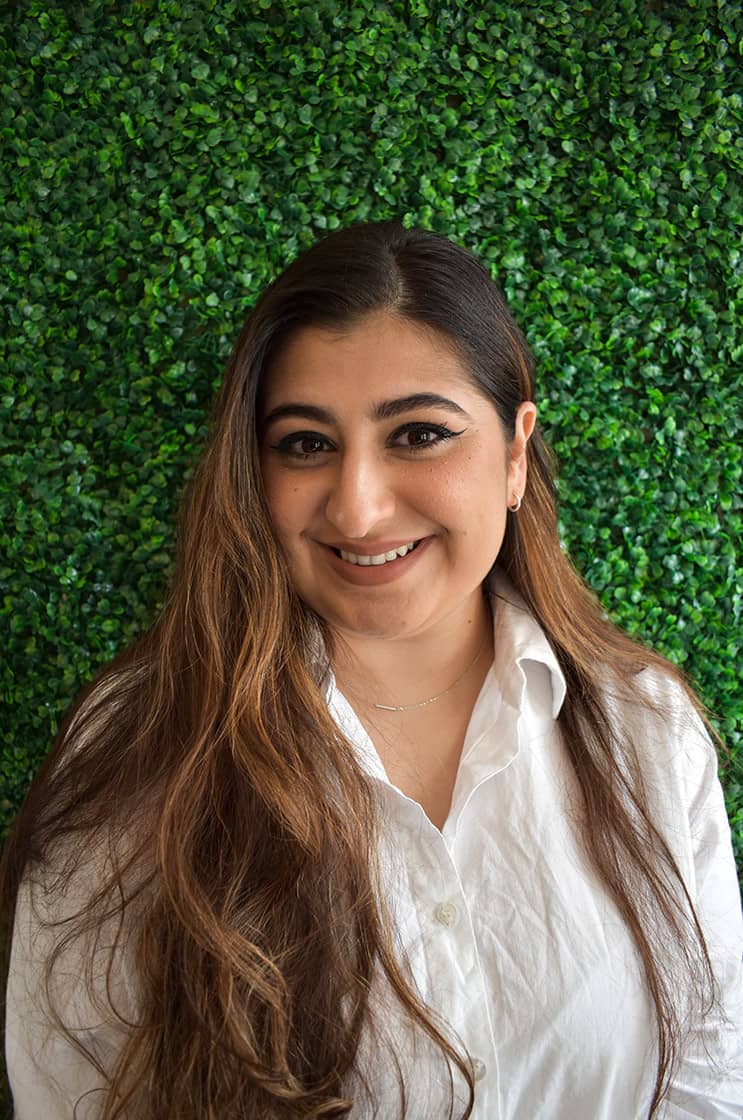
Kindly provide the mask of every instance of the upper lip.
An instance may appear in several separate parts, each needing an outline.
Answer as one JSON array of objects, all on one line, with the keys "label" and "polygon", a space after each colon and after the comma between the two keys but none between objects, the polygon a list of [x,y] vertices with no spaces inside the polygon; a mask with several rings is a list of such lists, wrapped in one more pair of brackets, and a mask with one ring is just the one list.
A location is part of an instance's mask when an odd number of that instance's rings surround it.
[{"label": "upper lip", "polygon": [[360,542],[351,544],[346,542],[333,541],[329,542],[320,541],[319,543],[331,548],[361,556],[373,556],[392,551],[420,540],[424,538],[409,537],[395,541],[383,541],[361,544]]}]

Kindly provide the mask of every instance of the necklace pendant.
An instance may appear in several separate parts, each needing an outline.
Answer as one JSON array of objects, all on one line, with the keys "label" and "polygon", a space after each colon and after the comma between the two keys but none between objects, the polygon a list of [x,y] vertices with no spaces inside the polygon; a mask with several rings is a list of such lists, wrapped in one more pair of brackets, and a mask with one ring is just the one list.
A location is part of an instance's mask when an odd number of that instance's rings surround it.
[{"label": "necklace pendant", "polygon": [[475,657],[465,670],[448,688],[432,697],[410,705],[397,706],[374,703],[372,705],[375,709],[387,711],[410,711],[422,708],[436,701],[451,692],[454,687],[461,682],[474,666],[479,659],[485,646],[485,639],[479,648]]}]

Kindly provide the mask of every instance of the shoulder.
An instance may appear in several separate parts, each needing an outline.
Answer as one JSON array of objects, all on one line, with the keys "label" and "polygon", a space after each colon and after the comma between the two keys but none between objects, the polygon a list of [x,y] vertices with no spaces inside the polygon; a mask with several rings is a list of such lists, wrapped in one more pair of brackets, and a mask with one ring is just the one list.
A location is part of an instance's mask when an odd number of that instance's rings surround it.
[{"label": "shoulder", "polygon": [[79,837],[72,843],[57,844],[44,860],[27,867],[16,900],[6,993],[5,1020],[6,1063],[17,1117],[48,1116],[52,1120],[80,1112],[83,1098],[97,1110],[103,1088],[127,1036],[127,1024],[136,1021],[138,995],[133,953],[131,914],[121,903],[128,889],[122,878],[117,887],[108,885],[116,878],[110,841],[99,837]]},{"label": "shoulder", "polygon": [[[144,871],[145,862],[132,837],[113,836],[100,829],[96,834],[80,834],[54,844],[43,856],[26,867],[16,897],[12,946],[11,974],[21,972],[48,998],[55,996],[59,985],[66,991],[61,1001],[66,1007],[75,1004],[78,991],[66,992],[71,976],[90,981],[98,996],[110,998],[109,980],[112,962],[121,962],[128,953],[137,918],[145,907],[151,879]],[[84,971],[72,966],[82,961],[85,965]]]},{"label": "shoulder", "polygon": [[662,666],[652,665],[637,673],[629,687],[615,688],[607,684],[605,696],[610,716],[620,731],[625,731],[631,739],[641,773],[646,781],[652,782],[661,789],[676,787],[692,811],[707,786],[717,781],[718,763],[717,753],[710,733],[690,692],[670,670],[665,671]]},{"label": "shoulder", "polygon": [[631,740],[637,770],[655,825],[664,837],[694,898],[704,882],[725,881],[727,895],[737,897],[736,879],[730,829],[719,775],[718,754],[709,731],[689,692],[671,673],[653,665],[637,674],[630,693],[607,690],[607,706]]}]

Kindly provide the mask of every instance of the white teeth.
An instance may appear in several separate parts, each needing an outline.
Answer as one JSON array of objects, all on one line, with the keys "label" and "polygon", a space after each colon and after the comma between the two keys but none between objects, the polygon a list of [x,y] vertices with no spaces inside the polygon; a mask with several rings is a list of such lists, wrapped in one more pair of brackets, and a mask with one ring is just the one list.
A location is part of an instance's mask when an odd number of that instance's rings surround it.
[{"label": "white teeth", "polygon": [[415,547],[416,542],[414,541],[395,550],[372,556],[355,554],[339,549],[341,557],[346,561],[361,566],[381,565],[404,556]]}]

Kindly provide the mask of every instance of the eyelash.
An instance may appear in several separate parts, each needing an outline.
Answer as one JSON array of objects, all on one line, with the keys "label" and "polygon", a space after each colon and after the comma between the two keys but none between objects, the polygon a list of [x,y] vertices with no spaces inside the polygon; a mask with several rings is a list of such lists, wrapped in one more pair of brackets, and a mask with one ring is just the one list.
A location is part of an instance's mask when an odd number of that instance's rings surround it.
[{"label": "eyelash", "polygon": [[[426,440],[420,443],[403,446],[404,450],[415,453],[437,446],[444,442],[462,435],[465,429],[455,431],[439,424],[417,422],[408,424],[396,430],[392,438],[396,438],[409,433],[433,433],[437,438],[430,440]],[[304,440],[330,443],[326,436],[311,431],[302,431],[289,434],[281,439],[275,444],[270,445],[272,449],[291,458],[305,461],[323,453],[326,449],[310,452],[293,451],[292,446]]]}]

